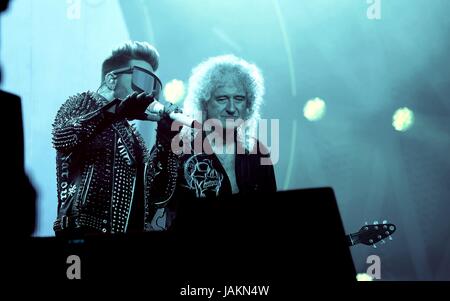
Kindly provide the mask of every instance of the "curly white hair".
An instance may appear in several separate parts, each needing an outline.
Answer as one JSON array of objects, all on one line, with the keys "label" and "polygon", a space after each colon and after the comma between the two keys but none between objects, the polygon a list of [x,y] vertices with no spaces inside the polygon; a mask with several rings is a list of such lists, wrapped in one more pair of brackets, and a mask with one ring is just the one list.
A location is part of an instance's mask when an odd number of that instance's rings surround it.
[{"label": "curly white hair", "polygon": [[233,55],[223,55],[208,58],[193,69],[189,79],[187,95],[184,101],[183,112],[200,122],[204,122],[203,117],[208,115],[204,111],[205,103],[210,101],[212,94],[216,88],[224,74],[233,73],[243,85],[246,92],[248,104],[245,116],[245,123],[237,129],[238,138],[247,150],[252,150],[258,122],[260,118],[260,109],[263,102],[264,88],[264,81],[261,70],[255,65]]}]

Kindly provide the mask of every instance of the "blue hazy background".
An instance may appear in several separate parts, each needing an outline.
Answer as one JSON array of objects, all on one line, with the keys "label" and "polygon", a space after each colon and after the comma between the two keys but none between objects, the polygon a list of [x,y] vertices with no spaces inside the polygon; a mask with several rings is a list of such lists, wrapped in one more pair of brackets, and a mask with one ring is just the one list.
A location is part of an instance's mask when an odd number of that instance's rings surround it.
[{"label": "blue hazy background", "polygon": [[[262,117],[280,119],[280,159],[275,168],[279,189],[290,189],[327,186],[334,187],[346,232],[355,232],[366,222],[387,220],[396,224],[398,228],[393,240],[375,249],[364,246],[352,247],[352,254],[358,272],[365,272],[367,255],[380,255],[382,280],[450,280],[450,212],[449,197],[450,101],[449,53],[450,39],[450,0],[381,0],[381,18],[377,20],[368,19],[368,0],[145,0],[13,0],[8,11],[1,18],[1,62],[3,70],[2,88],[22,96],[26,154],[26,168],[38,193],[38,215],[37,236],[53,236],[52,225],[56,215],[55,153],[51,144],[51,126],[58,108],[69,95],[88,90],[96,90],[100,83],[100,64],[114,47],[129,39],[147,41],[155,45],[161,54],[159,74],[164,84],[173,79],[187,81],[191,68],[209,56],[232,53],[255,63],[262,69],[266,83],[266,94]],[[327,104],[326,114],[322,120],[312,123],[303,117],[303,108],[307,99],[321,97]],[[392,116],[395,110],[406,106],[415,113],[415,123],[407,132],[397,132],[392,126]],[[148,145],[154,141],[154,124],[138,123]],[[299,212],[299,224],[303,214],[317,214],[317,222],[321,222],[320,212]],[[324,271],[324,277],[339,277],[332,271]]]}]

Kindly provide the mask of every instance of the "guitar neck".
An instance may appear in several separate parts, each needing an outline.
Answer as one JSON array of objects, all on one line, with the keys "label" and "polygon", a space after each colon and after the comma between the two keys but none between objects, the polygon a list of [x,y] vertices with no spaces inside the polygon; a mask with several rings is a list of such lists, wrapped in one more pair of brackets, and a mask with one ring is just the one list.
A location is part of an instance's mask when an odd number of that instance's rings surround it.
[{"label": "guitar neck", "polygon": [[357,232],[346,235],[347,245],[349,246],[353,246],[358,244],[362,244],[376,247],[375,244],[379,242],[384,243],[384,238],[388,237],[392,241],[391,234],[395,232],[396,228],[395,224],[388,224],[387,223],[370,225],[365,225]]},{"label": "guitar neck", "polygon": [[348,234],[350,235],[346,235],[346,237],[347,243],[349,247],[358,244],[357,240],[353,237],[353,234]]}]

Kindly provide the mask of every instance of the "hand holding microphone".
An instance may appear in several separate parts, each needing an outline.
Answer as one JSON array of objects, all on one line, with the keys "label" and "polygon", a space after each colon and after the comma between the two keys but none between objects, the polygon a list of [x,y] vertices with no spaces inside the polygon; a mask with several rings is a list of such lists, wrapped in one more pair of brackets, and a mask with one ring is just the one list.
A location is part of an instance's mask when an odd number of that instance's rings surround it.
[{"label": "hand holding microphone", "polygon": [[[193,128],[197,128],[201,125],[192,118],[186,115],[184,115],[179,107],[173,104],[169,103],[164,104],[156,100],[152,94],[134,92],[118,103],[115,109],[115,113],[120,117],[130,120],[136,119],[153,121],[158,123],[157,130],[157,138],[164,148],[169,149],[172,140],[180,131],[183,125]],[[175,121],[178,125],[176,126],[177,130],[172,129],[172,125]]]},{"label": "hand holding microphone", "polygon": [[117,105],[115,112],[118,116],[132,120],[134,119],[147,120],[147,115],[145,112],[147,108],[150,104],[154,102],[155,100],[152,94],[134,92],[128,96]]},{"label": "hand holding microphone", "polygon": [[167,117],[169,120],[176,121],[186,126],[193,127],[195,124],[193,119],[183,114],[181,110],[176,105],[169,103],[165,105],[155,99],[152,94],[134,92],[128,96],[118,104],[115,111],[120,116],[132,121],[133,119],[154,121],[158,122]]},{"label": "hand holding microphone", "polygon": [[158,101],[153,101],[149,106],[146,112],[147,116],[147,120],[156,121],[158,122],[157,131],[157,141],[163,148],[167,150],[171,149],[171,145],[172,141],[180,132],[182,126],[187,126],[193,128],[199,128],[201,124],[192,118],[182,113],[181,109],[177,106],[173,104],[169,103],[165,105]]},{"label": "hand holding microphone", "polygon": [[164,119],[168,119],[172,121],[175,121],[185,126],[194,127],[195,123],[194,119],[182,113],[182,110],[174,104],[168,103],[165,105],[158,101],[153,101],[148,107],[146,111],[146,120],[155,121],[160,121]]}]

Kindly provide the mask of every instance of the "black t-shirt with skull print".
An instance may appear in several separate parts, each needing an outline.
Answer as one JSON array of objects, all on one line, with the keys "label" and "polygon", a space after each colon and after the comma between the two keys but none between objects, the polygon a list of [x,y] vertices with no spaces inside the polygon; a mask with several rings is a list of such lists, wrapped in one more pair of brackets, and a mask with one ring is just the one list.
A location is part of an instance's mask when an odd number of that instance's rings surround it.
[{"label": "black t-shirt with skull print", "polygon": [[[171,222],[175,217],[179,202],[189,199],[217,197],[226,197],[232,194],[231,184],[228,176],[218,157],[214,154],[203,153],[185,154],[179,158],[177,181],[175,191],[168,205],[164,210],[160,210],[156,213],[153,225],[155,229],[160,230],[170,227]],[[254,192],[258,193],[263,192],[273,192],[277,190],[273,165],[262,164],[262,159],[270,158],[266,149],[264,152],[237,154],[235,160],[235,173],[239,194],[246,194]],[[257,148],[265,147],[259,144]]]}]

